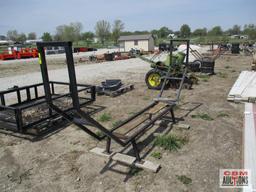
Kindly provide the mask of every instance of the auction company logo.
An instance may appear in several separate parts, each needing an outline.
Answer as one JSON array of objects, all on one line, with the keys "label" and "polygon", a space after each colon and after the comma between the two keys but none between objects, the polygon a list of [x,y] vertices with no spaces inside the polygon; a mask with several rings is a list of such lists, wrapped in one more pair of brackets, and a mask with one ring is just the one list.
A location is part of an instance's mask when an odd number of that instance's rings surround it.
[{"label": "auction company logo", "polygon": [[251,186],[251,175],[250,170],[246,169],[220,169],[219,180],[220,178],[220,188],[250,188]]}]

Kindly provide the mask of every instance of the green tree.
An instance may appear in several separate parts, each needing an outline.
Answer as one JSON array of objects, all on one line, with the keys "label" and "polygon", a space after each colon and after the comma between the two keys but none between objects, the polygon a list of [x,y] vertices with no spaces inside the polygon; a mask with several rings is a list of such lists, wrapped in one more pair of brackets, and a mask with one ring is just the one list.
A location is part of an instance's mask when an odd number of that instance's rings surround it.
[{"label": "green tree", "polygon": [[248,24],[250,25],[245,25],[244,28],[243,33],[244,35],[248,35],[250,39],[254,39],[255,41],[256,37],[256,25],[252,24]]},{"label": "green tree", "polygon": [[27,38],[25,34],[23,33],[22,33],[18,35],[17,41],[23,43],[25,42]]},{"label": "green tree", "polygon": [[121,33],[124,29],[124,23],[120,20],[115,20],[113,25],[112,28],[112,37],[116,45],[117,45],[118,41],[118,37],[119,38]]},{"label": "green tree", "polygon": [[158,38],[167,38],[167,36],[171,33],[173,32],[169,29],[170,28],[163,26],[165,27],[161,27],[158,31],[157,36],[158,34]]},{"label": "green tree", "polygon": [[79,22],[74,22],[76,23],[71,23],[68,25],[61,25],[56,27],[56,33],[55,38],[56,40],[69,41],[78,42],[81,36],[82,24]]},{"label": "green tree", "polygon": [[85,32],[81,34],[81,39],[85,41],[86,41],[87,44],[89,44],[93,41],[94,35],[94,33],[92,32]]},{"label": "green tree", "polygon": [[205,28],[198,28],[200,29],[195,29],[193,33],[193,36],[206,36],[207,34],[207,29]]},{"label": "green tree", "polygon": [[226,35],[240,35],[241,33],[241,27],[237,25],[234,25],[234,26],[226,31],[225,32]]},{"label": "green tree", "polygon": [[232,32],[232,35],[241,34],[241,26],[237,25],[234,25],[231,32]]},{"label": "green tree", "polygon": [[103,45],[108,38],[109,40],[110,34],[110,29],[111,27],[109,22],[105,20],[101,20],[97,22],[95,28],[95,32],[97,36],[100,40]]},{"label": "green tree", "polygon": [[183,24],[180,29],[180,35],[181,37],[185,37],[185,38],[190,36],[191,32],[191,30],[189,26],[190,25],[184,24]]},{"label": "green tree", "polygon": [[216,26],[212,28],[208,33],[208,35],[213,36],[218,36],[223,34],[223,32],[220,26]]},{"label": "green tree", "polygon": [[48,41],[52,41],[52,37],[50,33],[48,32],[44,32],[42,36],[42,40],[47,42]]},{"label": "green tree", "polygon": [[7,39],[14,41],[18,41],[19,34],[18,34],[17,30],[10,30],[8,31],[6,37],[7,35]]},{"label": "green tree", "polygon": [[35,32],[31,32],[30,34],[29,32],[27,38],[30,40],[35,40],[36,38],[37,37]]},{"label": "green tree", "polygon": [[142,31],[134,31],[133,33],[134,35],[138,35],[149,34],[150,32],[146,30]]}]

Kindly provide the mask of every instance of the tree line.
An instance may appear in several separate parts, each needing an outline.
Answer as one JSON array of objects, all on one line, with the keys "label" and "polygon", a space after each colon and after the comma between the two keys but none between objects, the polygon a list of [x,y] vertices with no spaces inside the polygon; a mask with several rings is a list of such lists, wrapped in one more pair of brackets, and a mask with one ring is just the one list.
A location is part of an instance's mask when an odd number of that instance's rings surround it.
[{"label": "tree line", "polygon": [[[97,37],[100,42],[104,45],[108,41],[113,41],[116,46],[118,43],[118,38],[122,35],[130,35],[147,34],[151,33],[156,39],[165,39],[172,35],[183,38],[195,37],[214,36],[218,36],[243,35],[247,35],[251,39],[256,39],[256,25],[252,24],[247,24],[242,27],[238,25],[235,25],[231,28],[227,30],[223,30],[220,26],[215,26],[209,30],[206,28],[199,28],[192,31],[188,24],[183,24],[178,31],[174,31],[165,26],[161,27],[160,29],[156,29],[149,31],[124,31],[125,27],[124,23],[120,20],[115,20],[112,24],[105,20],[100,20],[95,24],[94,32],[90,31],[83,32],[83,27],[82,23],[78,22],[73,22],[69,24],[61,25],[57,26],[55,34],[51,34],[48,32],[44,32],[41,38],[45,41],[74,41],[72,42],[84,41],[88,44],[93,42],[94,37]],[[11,30],[6,33],[7,39],[20,42],[24,42],[28,39],[32,40],[38,38],[35,32],[28,33],[27,35],[23,33],[18,33],[17,30]]]}]

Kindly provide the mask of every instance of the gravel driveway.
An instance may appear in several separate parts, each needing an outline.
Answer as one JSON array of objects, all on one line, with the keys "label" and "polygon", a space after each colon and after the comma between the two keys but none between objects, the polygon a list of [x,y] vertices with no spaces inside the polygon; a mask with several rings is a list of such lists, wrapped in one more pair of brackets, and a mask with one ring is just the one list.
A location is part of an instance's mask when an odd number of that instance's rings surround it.
[{"label": "gravel driveway", "polygon": [[[103,81],[108,78],[121,78],[128,74],[131,72],[145,73],[150,67],[148,63],[143,61],[140,59],[128,59],[130,60],[125,60],[109,62],[97,63],[98,64],[82,65],[76,66],[76,70],[77,80],[80,83],[86,83],[99,82]],[[27,73],[22,75],[12,76],[11,74],[6,77],[0,78],[0,90],[4,90],[11,87],[15,85],[22,86],[42,82],[41,73],[39,72],[34,72],[32,73]],[[68,81],[68,76],[66,68],[63,68],[55,70],[50,70],[49,73],[50,80],[63,81]],[[129,80],[129,77],[124,78]]]}]

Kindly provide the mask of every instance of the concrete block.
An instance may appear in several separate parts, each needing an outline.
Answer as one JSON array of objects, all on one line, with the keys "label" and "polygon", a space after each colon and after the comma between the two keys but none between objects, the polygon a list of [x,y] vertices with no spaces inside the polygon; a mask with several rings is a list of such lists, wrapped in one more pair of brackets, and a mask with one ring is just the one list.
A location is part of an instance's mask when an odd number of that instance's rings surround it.
[{"label": "concrete block", "polygon": [[136,162],[135,165],[136,167],[144,169],[147,169],[156,173],[161,167],[161,165],[159,164],[153,163],[149,161],[144,161],[140,162]]},{"label": "concrete block", "polygon": [[112,160],[114,160],[128,165],[132,165],[136,160],[136,158],[131,156],[119,153],[117,153],[112,156]]},{"label": "concrete block", "polygon": [[190,125],[186,124],[174,124],[174,126],[173,124],[174,128],[179,128],[186,129],[190,129]]},{"label": "concrete block", "polygon": [[163,120],[159,120],[155,121],[154,125],[161,125],[162,121]]},{"label": "concrete block", "polygon": [[90,150],[90,152],[91,152],[101,156],[109,158],[115,154],[114,152],[113,152],[109,154],[104,151],[106,150],[98,147],[96,147]]},{"label": "concrete block", "polygon": [[152,136],[156,137],[166,135],[163,133],[156,132],[152,134],[154,135]]}]

